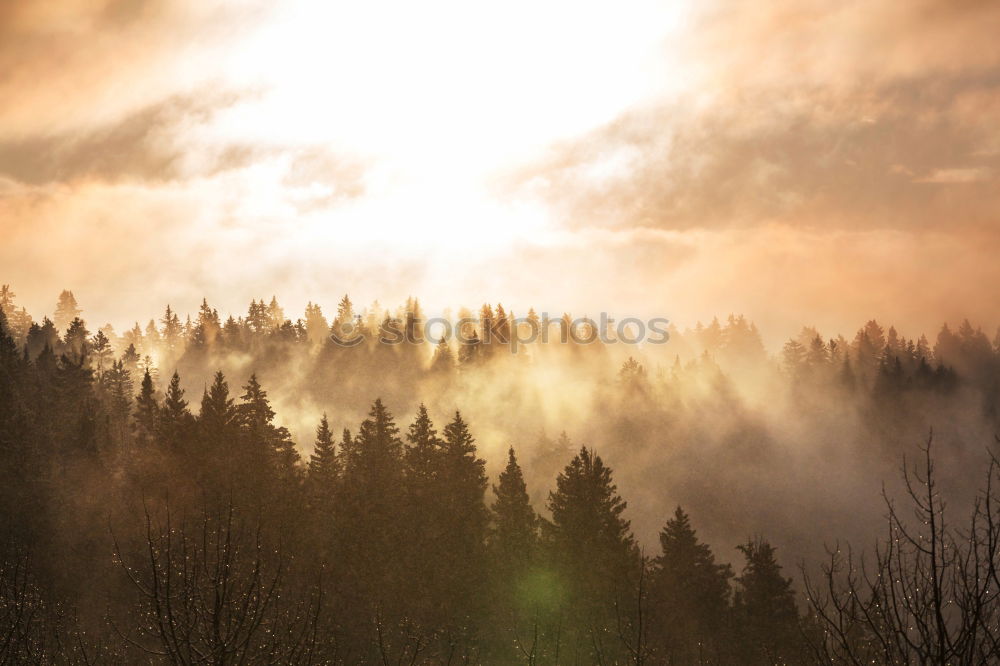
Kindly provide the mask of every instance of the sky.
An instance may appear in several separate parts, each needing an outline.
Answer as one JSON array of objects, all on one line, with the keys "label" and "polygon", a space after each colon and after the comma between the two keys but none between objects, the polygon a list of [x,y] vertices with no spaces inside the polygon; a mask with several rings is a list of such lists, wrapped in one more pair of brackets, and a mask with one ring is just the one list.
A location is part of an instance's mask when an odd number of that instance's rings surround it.
[{"label": "sky", "polygon": [[332,310],[340,296],[392,305],[417,295],[428,309],[501,302],[515,310],[668,317],[682,328],[735,311],[756,320],[772,345],[809,324],[832,336],[876,318],[913,336],[968,317],[992,335],[1000,321],[996,306],[1000,266],[1000,3],[970,0],[708,1],[404,1],[10,0],[0,4],[0,275],[36,317],[52,313],[60,289],[73,289],[92,328],[109,321],[120,329],[160,314],[165,304],[192,313],[204,296],[222,312],[243,312],[251,298],[276,296],[293,316],[311,299]]}]

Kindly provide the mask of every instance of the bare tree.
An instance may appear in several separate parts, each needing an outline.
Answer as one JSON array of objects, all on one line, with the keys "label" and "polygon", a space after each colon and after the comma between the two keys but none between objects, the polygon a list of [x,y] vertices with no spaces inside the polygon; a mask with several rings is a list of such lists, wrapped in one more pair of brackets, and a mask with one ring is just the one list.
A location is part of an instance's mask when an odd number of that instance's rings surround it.
[{"label": "bare tree", "polygon": [[993,484],[999,470],[997,459],[991,455],[984,487],[975,499],[966,528],[953,528],[946,520],[946,505],[939,493],[935,477],[931,434],[921,449],[921,459],[915,467],[903,462],[903,475],[907,497],[915,519],[904,520],[895,502],[882,490],[887,509],[887,534],[876,546],[871,561],[849,549],[834,548],[818,582],[804,574],[805,585],[817,629],[806,633],[815,657],[827,663],[944,664],[952,663],[973,664],[995,663],[1000,657],[1000,612],[998,564],[1000,544],[1000,508]]},{"label": "bare tree", "polygon": [[43,654],[45,645],[43,634],[38,629],[45,612],[41,596],[34,582],[30,567],[31,560],[29,551],[20,545],[16,538],[7,538],[0,553],[0,664],[8,664],[29,662]]},{"label": "bare tree", "polygon": [[156,522],[144,502],[145,527],[144,556],[130,564],[115,538],[115,558],[140,594],[137,628],[125,637],[128,642],[149,655],[158,655],[175,664],[189,664],[318,663],[318,626],[322,600],[322,586],[317,584],[311,594],[301,596],[298,602],[285,603],[285,597],[295,598],[283,586],[284,564],[280,547],[265,547],[259,519],[252,523],[238,516],[231,500],[217,512],[204,508],[199,521],[174,523],[168,506],[164,510],[163,522]]},{"label": "bare tree", "polygon": [[634,598],[634,612],[623,612],[620,601],[616,594],[615,606],[616,624],[619,640],[626,649],[630,663],[636,666],[641,666],[647,662],[650,656],[648,621],[646,615],[647,596],[646,581],[649,565],[644,553],[640,553],[640,562]]}]

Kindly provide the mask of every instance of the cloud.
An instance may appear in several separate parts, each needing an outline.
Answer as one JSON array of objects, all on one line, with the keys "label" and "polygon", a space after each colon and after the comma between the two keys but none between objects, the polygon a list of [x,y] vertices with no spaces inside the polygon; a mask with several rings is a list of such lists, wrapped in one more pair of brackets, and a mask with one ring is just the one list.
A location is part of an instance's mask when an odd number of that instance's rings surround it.
[{"label": "cloud", "polygon": [[[1000,105],[1000,81],[972,80],[962,87],[933,80],[916,80],[871,91],[858,90],[832,95],[821,89],[795,89],[749,92],[734,102],[709,109],[694,109],[684,101],[632,112],[587,136],[555,147],[545,159],[514,174],[513,189],[528,191],[556,206],[570,226],[647,226],[665,228],[748,226],[779,221],[809,226],[914,228],[961,220],[963,224],[995,224],[999,199],[994,173],[1000,159],[979,149],[1000,142],[1000,129],[971,117],[964,106],[972,98],[981,98],[986,109]],[[951,92],[914,99],[916,89],[933,91],[937,85]],[[931,181],[943,186],[931,189],[920,185]]]},{"label": "cloud", "polygon": [[[539,23],[537,46],[509,62],[491,47],[476,52],[472,31],[423,52],[423,40],[410,32],[375,34],[383,15],[328,11],[323,3],[293,3],[292,19],[268,21],[273,2],[60,0],[50,3],[15,0],[0,9],[0,214],[5,234],[0,263],[26,301],[48,309],[60,287],[77,288],[94,305],[89,314],[115,321],[169,301],[196,307],[202,295],[241,310],[245,300],[275,291],[289,299],[331,300],[346,291],[392,303],[410,294],[451,304],[501,300],[522,312],[529,305],[584,314],[602,309],[672,317],[681,325],[716,314],[742,310],[780,337],[807,321],[837,332],[875,315],[931,332],[946,317],[993,318],[1000,167],[1000,5],[984,2],[771,0],[756,3],[710,0],[682,13],[657,71],[670,85],[646,91],[637,49],[606,57],[639,19],[618,12],[613,36],[594,15],[591,27],[555,41],[575,46],[545,59],[552,36]],[[557,135],[564,138],[528,164],[513,163]],[[464,50],[461,88],[449,74]],[[508,174],[492,193],[483,181],[496,172]],[[607,49],[593,51],[593,35],[607,36]],[[572,115],[565,99],[594,112]],[[325,50],[336,30],[338,50]]]},{"label": "cloud", "polygon": [[744,227],[777,222],[817,228],[936,228],[944,225],[985,226],[996,224],[1000,192],[995,179],[1000,161],[1000,128],[992,120],[1000,111],[1000,47],[995,46],[1000,13],[995,3],[786,2],[780,0],[764,3],[717,2],[693,24],[684,44],[697,83],[670,99],[633,109],[602,128],[552,147],[547,155],[510,175],[506,191],[527,192],[554,206],[569,227],[649,227],[670,229]]},{"label": "cloud", "polygon": [[931,76],[963,77],[993,71],[1000,62],[1000,45],[993,37],[1000,28],[1000,6],[989,0],[913,0],[903,3],[892,0],[848,0],[834,4],[819,0],[772,0],[751,3],[738,0],[708,0],[694,20],[684,45],[687,57],[697,59],[700,67],[718,84],[734,89],[758,86],[819,85],[833,89],[853,88],[860,82],[878,87],[888,82]]},{"label": "cloud", "polygon": [[237,94],[203,94],[177,95],[132,113],[120,120],[92,129],[0,141],[0,175],[28,185],[44,185],[82,180],[98,180],[108,182],[127,180],[158,182],[173,180],[192,173],[208,174],[245,165],[254,157],[254,149],[246,146],[197,147],[199,154],[192,155],[180,136],[187,126],[208,122],[217,110],[230,106],[241,97]]},{"label": "cloud", "polygon": [[307,213],[333,205],[343,201],[359,197],[365,192],[363,177],[367,167],[365,163],[357,159],[334,154],[323,146],[311,146],[292,152],[288,171],[282,183],[298,192],[296,206],[300,213]]},{"label": "cloud", "polygon": [[204,90],[196,94],[176,95],[141,109],[107,125],[52,135],[38,135],[0,142],[0,178],[12,183],[37,187],[85,182],[161,184],[184,179],[202,178],[272,160],[282,161],[287,172],[282,184],[300,192],[313,205],[330,204],[362,195],[364,190],[363,176],[367,166],[355,158],[334,153],[325,145],[282,145],[252,138],[235,140],[213,136],[210,128],[217,113],[254,97],[253,92],[216,92]]},{"label": "cloud", "polygon": [[154,100],[200,89],[218,77],[217,63],[229,47],[262,16],[263,2],[234,3],[217,0],[58,0],[42,3],[25,0],[9,0],[0,4],[0,101],[0,124],[6,141],[42,134],[63,134],[74,129],[106,125],[146,107]]}]

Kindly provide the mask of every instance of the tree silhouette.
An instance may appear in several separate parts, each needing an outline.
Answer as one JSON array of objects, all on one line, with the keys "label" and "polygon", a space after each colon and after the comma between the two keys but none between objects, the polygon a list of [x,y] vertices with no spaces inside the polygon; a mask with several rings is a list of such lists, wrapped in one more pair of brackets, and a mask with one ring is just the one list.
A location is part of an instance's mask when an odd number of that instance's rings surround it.
[{"label": "tree silhouette", "polygon": [[671,661],[681,663],[698,663],[706,661],[720,661],[726,650],[724,638],[729,632],[727,625],[730,591],[729,580],[733,575],[729,565],[717,564],[709,546],[699,541],[688,515],[678,506],[673,516],[665,525],[659,536],[661,552],[654,560],[650,584],[651,605],[656,624],[656,634],[660,642],[656,649]]}]

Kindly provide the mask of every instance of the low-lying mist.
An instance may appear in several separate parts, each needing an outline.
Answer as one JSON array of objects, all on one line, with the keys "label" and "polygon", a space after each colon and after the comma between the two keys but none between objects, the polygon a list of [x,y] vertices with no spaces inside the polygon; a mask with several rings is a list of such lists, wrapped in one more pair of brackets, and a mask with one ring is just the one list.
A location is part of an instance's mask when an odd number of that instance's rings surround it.
[{"label": "low-lying mist", "polygon": [[[531,501],[542,514],[558,473],[582,445],[597,451],[613,469],[634,532],[642,546],[654,551],[657,532],[679,504],[724,562],[736,559],[735,546],[758,534],[770,539],[786,566],[821,559],[826,545],[845,540],[865,545],[878,534],[884,521],[879,493],[897,494],[900,464],[933,434],[943,492],[960,507],[968,500],[997,432],[1000,350],[966,321],[954,330],[945,325],[931,343],[921,334],[911,338],[871,320],[850,337],[803,327],[779,350],[766,350],[755,326],[740,315],[683,330],[671,325],[666,343],[575,342],[587,336],[565,335],[557,320],[548,341],[512,345],[536,313],[516,320],[501,307],[484,306],[474,315],[462,309],[454,319],[467,317],[463,338],[422,340],[420,304],[413,299],[391,312],[376,305],[357,311],[346,296],[328,320],[317,304],[293,321],[276,302],[254,301],[245,316],[223,318],[206,303],[192,318],[173,312],[119,335],[106,326],[99,334],[65,333],[79,310],[67,292],[53,321],[35,322],[6,296],[4,311],[31,356],[46,346],[72,348],[74,334],[91,347],[107,344],[97,365],[123,359],[135,385],[148,368],[160,394],[175,371],[192,402],[206,390],[219,370],[235,388],[254,375],[268,392],[279,421],[289,429],[301,455],[308,459],[319,419],[325,413],[333,430],[356,429],[376,398],[381,398],[402,425],[410,423],[423,403],[436,423],[446,423],[458,410],[469,424],[491,480],[501,471],[511,445],[522,461]],[[330,331],[347,325],[365,340],[354,347],[334,343]],[[378,342],[381,335],[413,332],[397,345]]]}]

